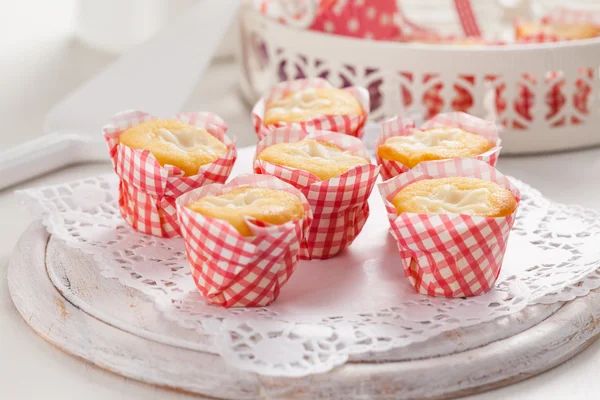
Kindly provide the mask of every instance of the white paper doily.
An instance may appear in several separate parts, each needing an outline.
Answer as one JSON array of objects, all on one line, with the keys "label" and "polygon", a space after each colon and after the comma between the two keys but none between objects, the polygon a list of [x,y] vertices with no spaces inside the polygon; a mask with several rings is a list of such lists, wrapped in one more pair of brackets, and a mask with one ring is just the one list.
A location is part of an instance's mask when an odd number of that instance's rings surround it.
[{"label": "white paper doily", "polygon": [[118,279],[121,284],[140,290],[153,298],[164,316],[180,325],[213,336],[214,351],[236,367],[266,375],[299,376],[327,371],[347,361],[350,355],[398,348],[431,338],[443,332],[484,322],[519,311],[534,303],[551,303],[570,300],[600,286],[600,216],[595,211],[552,203],[526,184],[515,180],[523,195],[517,220],[510,239],[502,271],[494,289],[483,296],[465,299],[445,299],[422,296],[414,292],[405,279],[395,245],[387,232],[388,224],[382,200],[376,191],[370,199],[371,215],[362,233],[348,251],[329,261],[302,261],[274,305],[259,309],[225,309],[208,305],[200,296],[189,274],[182,239],[162,239],[141,234],[129,229],[118,213],[117,177],[111,175],[86,179],[64,184],[18,192],[19,196],[29,209],[42,219],[49,232],[69,245],[93,256],[105,277]]}]

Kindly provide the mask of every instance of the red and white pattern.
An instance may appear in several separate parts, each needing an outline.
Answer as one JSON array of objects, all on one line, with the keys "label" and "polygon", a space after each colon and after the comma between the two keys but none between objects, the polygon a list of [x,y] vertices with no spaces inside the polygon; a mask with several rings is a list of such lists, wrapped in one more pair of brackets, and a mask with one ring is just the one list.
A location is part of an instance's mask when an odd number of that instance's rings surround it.
[{"label": "red and white pattern", "polygon": [[[226,307],[254,307],[267,306],[277,298],[283,285],[287,282],[297,266],[301,241],[305,235],[312,220],[311,208],[303,194],[292,186],[271,176],[247,174],[238,176],[226,184],[210,184],[182,195],[176,201],[182,235],[184,239],[186,253],[196,285],[208,302]],[[298,197],[303,203],[305,214],[302,220],[291,221],[281,225],[270,225],[249,217],[245,219],[255,236],[244,237],[228,222],[204,216],[189,209],[185,206],[203,197],[221,195],[241,186],[257,186],[286,191]]]},{"label": "red and white pattern", "polygon": [[508,238],[516,217],[516,211],[507,217],[491,218],[458,214],[425,214],[403,213],[398,215],[395,207],[390,201],[399,190],[418,180],[457,176],[474,177],[495,182],[501,186],[511,191],[519,204],[520,200],[520,192],[508,179],[493,167],[483,161],[472,159],[453,159],[451,160],[423,162],[408,172],[377,185],[384,200],[391,226],[391,232],[397,243],[406,276],[417,292],[431,296],[448,297],[468,297],[483,294],[492,288],[500,271]]},{"label": "red and white pattern", "polygon": [[[291,24],[307,29],[337,35],[375,40],[403,40],[407,37],[429,33],[434,33],[433,29],[419,25],[410,19],[402,9],[401,2],[394,0],[313,0],[305,1],[259,0],[252,0],[250,3],[263,14],[283,24]],[[471,0],[453,0],[452,5],[447,12],[455,11],[465,36],[481,36],[479,25],[471,4]],[[310,6],[311,1],[315,4]]]},{"label": "red and white pattern", "polygon": [[[486,162],[492,166],[496,165],[501,150],[498,127],[492,122],[461,112],[448,113],[438,114],[419,128],[415,128],[415,123],[412,119],[396,117],[382,122],[382,132],[376,141],[375,145],[376,149],[383,145],[388,138],[398,136],[406,136],[413,135],[416,131],[439,127],[455,127],[460,128],[466,131],[483,137],[496,145],[485,153],[472,158]],[[398,161],[382,159],[376,151],[376,159],[378,164],[381,165],[381,175],[384,180],[387,180],[411,169]]]},{"label": "red and white pattern", "polygon": [[308,0],[317,4],[311,8],[302,2],[297,0],[292,3],[290,7],[281,0],[252,0],[254,7],[264,14],[284,24],[294,23],[298,20],[303,20],[302,28],[333,34],[379,40],[388,40],[398,37],[401,31],[397,23],[399,15],[396,0]]},{"label": "red and white pattern", "polygon": [[398,37],[401,32],[396,22],[398,14],[397,0],[362,0],[358,1],[338,0],[321,0],[319,10],[309,29],[332,34],[378,40],[390,40]]},{"label": "red and white pattern", "polygon": [[183,171],[172,165],[161,166],[150,151],[133,149],[119,143],[119,137],[124,131],[141,123],[158,118],[140,111],[127,111],[119,114],[102,128],[115,172],[120,177],[119,194],[119,205],[122,216],[134,229],[140,232],[166,238],[179,236],[180,232],[176,213],[175,200],[180,195],[209,183],[223,183],[228,178],[237,156],[235,145],[226,135],[227,125],[219,116],[208,112],[197,112],[176,114],[175,118],[183,122],[206,130],[226,145],[229,150],[225,155],[213,162],[202,166],[197,175],[185,176]]},{"label": "red and white pattern", "polygon": [[[473,95],[461,84],[453,84],[450,94],[452,97],[445,100],[442,95],[444,84],[440,82],[435,84],[422,95],[421,103],[425,120],[436,116],[449,102],[448,108],[456,112],[468,112],[474,105]],[[564,79],[555,80],[563,73],[559,71],[549,71],[544,78],[545,84],[555,81],[545,93],[544,97],[548,110],[545,116],[546,120],[552,120],[560,113],[567,101],[563,91],[566,84]],[[533,121],[534,92],[528,85],[536,86],[540,80],[529,74],[524,74],[522,78],[529,84],[517,82],[518,95],[512,103],[517,114],[523,121]],[[485,85],[491,86],[492,95],[494,99],[494,109],[498,122],[513,129],[527,129],[526,125],[517,120],[509,121],[502,115],[507,110],[507,101],[505,97],[506,83],[495,84],[500,80],[499,76],[490,75],[485,77]],[[575,89],[572,100],[573,108],[584,117],[590,113],[589,107],[592,90],[590,82],[593,76],[593,69],[583,68],[579,71],[581,78],[575,80]],[[403,106],[409,109],[417,100],[406,86],[401,86]],[[476,79],[472,76],[463,75],[458,78],[464,81],[466,87],[474,85]],[[566,116],[552,123],[552,126],[563,126],[566,122]],[[581,123],[581,119],[573,114],[570,123],[575,124]],[[432,74],[424,76],[423,83],[427,84],[428,80],[438,78]],[[402,73],[409,81],[413,82],[413,76],[409,73]]]},{"label": "red and white pattern", "polygon": [[[534,121],[533,111],[535,99],[535,95],[530,86],[534,87],[539,84],[545,84],[549,87],[544,96],[544,101],[547,107],[545,119],[552,122],[551,126],[556,127],[563,126],[568,123],[577,125],[583,120],[576,115],[557,117],[561,112],[568,101],[572,103],[575,112],[584,117],[590,113],[589,107],[592,94],[591,82],[593,75],[592,69],[582,68],[578,71],[581,78],[575,80],[575,89],[572,94],[572,99],[567,99],[564,90],[567,83],[562,77],[563,73],[559,71],[551,71],[545,74],[543,82],[530,74],[524,74],[523,79],[527,83],[518,83],[519,96],[514,101],[514,107],[517,114],[525,121]],[[498,119],[503,125],[510,125],[510,121],[506,121],[502,116],[507,107],[507,103],[504,93],[506,86],[502,84],[495,88],[495,102]],[[526,125],[514,119],[510,127],[517,129],[526,129]]]},{"label": "red and white pattern", "polygon": [[[555,8],[540,19],[543,24],[590,24],[598,26],[598,33],[600,36],[600,12],[587,10],[577,10],[565,8]],[[544,100],[548,107],[548,111],[545,116],[546,120],[553,121],[560,113],[568,100],[564,93],[566,81],[560,77],[564,74],[560,71],[550,71],[543,77],[544,83],[551,83]],[[593,76],[593,70],[588,68],[582,68],[578,71],[582,78],[576,80],[572,101],[574,110],[583,116],[589,115],[589,104],[592,98],[591,80]],[[532,90],[525,84],[519,84],[519,97],[515,102],[515,109],[519,115],[527,121],[533,121],[532,112],[535,96]],[[524,36],[517,39],[517,43],[523,44],[532,43],[549,43],[570,40],[570,39],[559,35],[540,32],[534,35]],[[506,101],[503,96],[504,84],[496,88],[496,109],[499,115],[506,109]],[[580,124],[582,120],[573,114],[568,122],[564,116],[551,123],[553,127],[563,126],[567,123]],[[542,79],[526,74],[522,77],[532,85],[541,84]],[[512,127],[524,129],[526,126],[514,120]],[[517,32],[522,21],[515,21],[515,30]]]},{"label": "red and white pattern", "polygon": [[[421,99],[414,99],[410,90],[402,85],[403,106],[407,108],[417,102],[423,106],[425,119],[430,119],[445,108],[455,111],[468,112],[474,105],[473,95],[465,88],[475,84],[474,76],[460,75],[456,83],[452,84],[452,89],[448,98],[444,98],[443,93],[444,83],[437,83],[425,92]],[[552,24],[557,23],[588,23],[600,26],[600,12],[594,12],[556,8],[541,19],[542,23]],[[588,107],[591,99],[591,84],[586,78],[592,79],[593,70],[582,68],[580,72],[582,78],[575,81],[576,88],[572,100],[574,109],[583,116],[588,115],[590,111]],[[548,107],[548,111],[545,116],[546,120],[554,120],[568,101],[564,94],[565,80],[560,80],[553,84],[545,93],[544,100]],[[517,89],[519,94],[517,98],[513,100],[513,106],[520,119],[530,122],[534,120],[532,113],[534,98],[534,93],[527,84],[519,83]],[[495,111],[503,125],[516,129],[526,129],[526,125],[517,120],[508,121],[500,117],[507,108],[507,102],[504,96],[506,85],[502,83],[495,87]],[[569,40],[558,35],[541,32],[534,35],[517,38],[516,44],[550,43]],[[406,41],[417,41],[429,43],[454,43],[469,44],[462,38],[427,35],[423,36],[406,37]],[[528,74],[523,75],[523,79],[534,86],[539,81],[551,82],[562,72],[550,71],[541,79]],[[553,121],[552,126],[561,126],[567,123],[577,124],[581,123],[581,119],[574,115],[570,117],[571,121],[566,121],[566,117]],[[472,44],[489,45],[506,45],[510,43],[480,39],[473,37]],[[423,75],[422,84],[426,85],[430,80],[439,78],[434,74]],[[401,74],[410,82],[414,82],[413,74],[406,72]],[[485,77],[486,83],[496,81],[499,77],[492,75]],[[515,31],[522,22],[518,20],[515,23]]]},{"label": "red and white pattern", "polygon": [[481,37],[481,31],[478,22],[471,5],[471,0],[454,0],[454,5],[461,25],[465,36],[470,37]]},{"label": "red and white pattern", "polygon": [[279,143],[294,143],[306,138],[327,141],[368,160],[370,157],[364,145],[359,139],[334,132],[320,131],[309,133],[294,127],[283,127],[271,132],[258,143],[256,149],[254,167],[256,173],[272,175],[295,186],[305,195],[313,211],[314,220],[302,246],[301,259],[327,259],[335,256],[351,244],[361,231],[369,215],[368,198],[372,191],[379,172],[380,167],[373,164],[357,166],[337,177],[322,181],[311,173],[293,168],[272,164],[256,158],[266,147]]},{"label": "red and white pattern", "polygon": [[260,99],[254,107],[252,111],[252,117],[256,134],[259,140],[271,132],[280,127],[290,126],[299,128],[306,131],[323,130],[342,133],[360,138],[362,138],[364,132],[364,128],[370,109],[370,102],[369,93],[365,88],[359,87],[350,87],[343,89],[349,92],[358,99],[363,109],[363,115],[325,115],[319,116],[304,122],[294,123],[280,122],[276,124],[265,126],[263,120],[267,103],[281,99],[290,93],[299,91],[308,88],[331,88],[333,87],[327,80],[320,78],[315,78],[281,82],[274,86],[267,95]]}]

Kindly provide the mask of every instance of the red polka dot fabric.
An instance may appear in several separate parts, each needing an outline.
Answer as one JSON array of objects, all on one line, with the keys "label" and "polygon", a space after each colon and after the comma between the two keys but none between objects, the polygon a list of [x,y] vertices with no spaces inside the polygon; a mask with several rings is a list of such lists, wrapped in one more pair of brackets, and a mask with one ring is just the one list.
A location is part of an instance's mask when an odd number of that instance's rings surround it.
[{"label": "red polka dot fabric", "polygon": [[395,21],[397,17],[398,9],[396,0],[323,0],[317,15],[309,29],[339,35],[379,40],[390,40],[398,37],[401,32]]}]

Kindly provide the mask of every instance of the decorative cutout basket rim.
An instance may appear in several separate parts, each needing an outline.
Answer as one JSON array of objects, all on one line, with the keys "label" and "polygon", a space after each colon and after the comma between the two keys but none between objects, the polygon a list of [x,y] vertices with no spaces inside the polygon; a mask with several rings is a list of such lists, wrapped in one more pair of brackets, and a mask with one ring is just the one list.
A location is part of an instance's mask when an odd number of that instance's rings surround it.
[{"label": "decorative cutout basket rim", "polygon": [[[544,67],[548,69],[561,69],[561,57],[571,52],[580,50],[590,58],[600,65],[600,51],[596,54],[591,54],[594,48],[600,50],[600,37],[588,39],[542,43],[474,45],[413,43],[363,39],[302,29],[280,23],[263,14],[247,5],[241,9],[245,15],[258,20],[263,29],[268,29],[273,35],[280,39],[294,36],[302,41],[293,43],[294,50],[312,51],[312,55],[323,57],[330,57],[332,47],[339,51],[351,48],[355,55],[363,51],[383,50],[387,51],[394,50],[398,55],[405,53],[414,57],[423,56],[445,57],[449,54],[458,54],[466,56],[483,57],[494,56],[505,60],[507,56],[518,57],[521,62],[533,61],[539,63],[542,57]],[[466,61],[464,65],[468,66],[472,62]],[[460,71],[467,73],[471,71]],[[462,69],[463,64],[459,63]],[[318,47],[314,45],[320,43]]]},{"label": "decorative cutout basket rim", "polygon": [[307,38],[313,38],[316,40],[333,40],[348,44],[355,44],[359,43],[381,48],[390,47],[394,47],[398,49],[415,49],[434,52],[441,51],[457,51],[466,53],[489,52],[501,51],[502,52],[518,52],[532,50],[538,50],[553,51],[565,48],[578,47],[583,47],[595,44],[600,45],[600,37],[565,41],[538,43],[474,44],[465,45],[459,44],[444,44],[430,43],[404,42],[389,40],[376,40],[353,37],[317,31],[299,28],[292,25],[283,24],[261,13],[249,5],[245,5],[242,9],[243,13],[251,14],[253,18],[261,19],[261,23],[270,29],[279,29],[283,32],[303,35]]},{"label": "decorative cutout basket rim", "polygon": [[503,154],[526,154],[574,149],[600,144],[600,135],[595,133],[594,127],[600,124],[600,71],[600,38],[536,44],[458,46],[454,45],[418,44],[368,40],[299,29],[276,21],[247,6],[242,10],[242,43],[240,55],[242,71],[242,91],[248,101],[253,102],[272,85],[282,80],[319,76],[324,77],[337,86],[357,85],[367,87],[372,97],[372,120],[378,121],[398,115],[426,120],[439,112],[462,111],[487,119],[496,119],[503,127]]}]

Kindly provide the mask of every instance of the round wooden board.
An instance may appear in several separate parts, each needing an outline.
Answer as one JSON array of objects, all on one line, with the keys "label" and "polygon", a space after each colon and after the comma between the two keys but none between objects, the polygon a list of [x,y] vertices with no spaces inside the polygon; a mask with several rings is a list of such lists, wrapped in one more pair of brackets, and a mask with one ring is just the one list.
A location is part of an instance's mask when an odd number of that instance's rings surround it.
[{"label": "round wooden board", "polygon": [[484,324],[443,334],[426,342],[389,352],[356,356],[348,363],[328,373],[301,378],[284,378],[264,377],[228,366],[218,355],[210,353],[210,337],[182,328],[163,318],[147,296],[135,290],[120,285],[117,280],[102,278],[92,258],[51,237],[40,223],[34,223],[22,237],[12,256],[8,273],[8,285],[15,305],[28,324],[42,337],[65,351],[113,372],[155,385],[227,399],[383,399],[446,398],[475,393],[519,381],[544,371],[568,359],[589,345],[600,331],[600,289],[567,303],[531,306],[519,313]]}]

